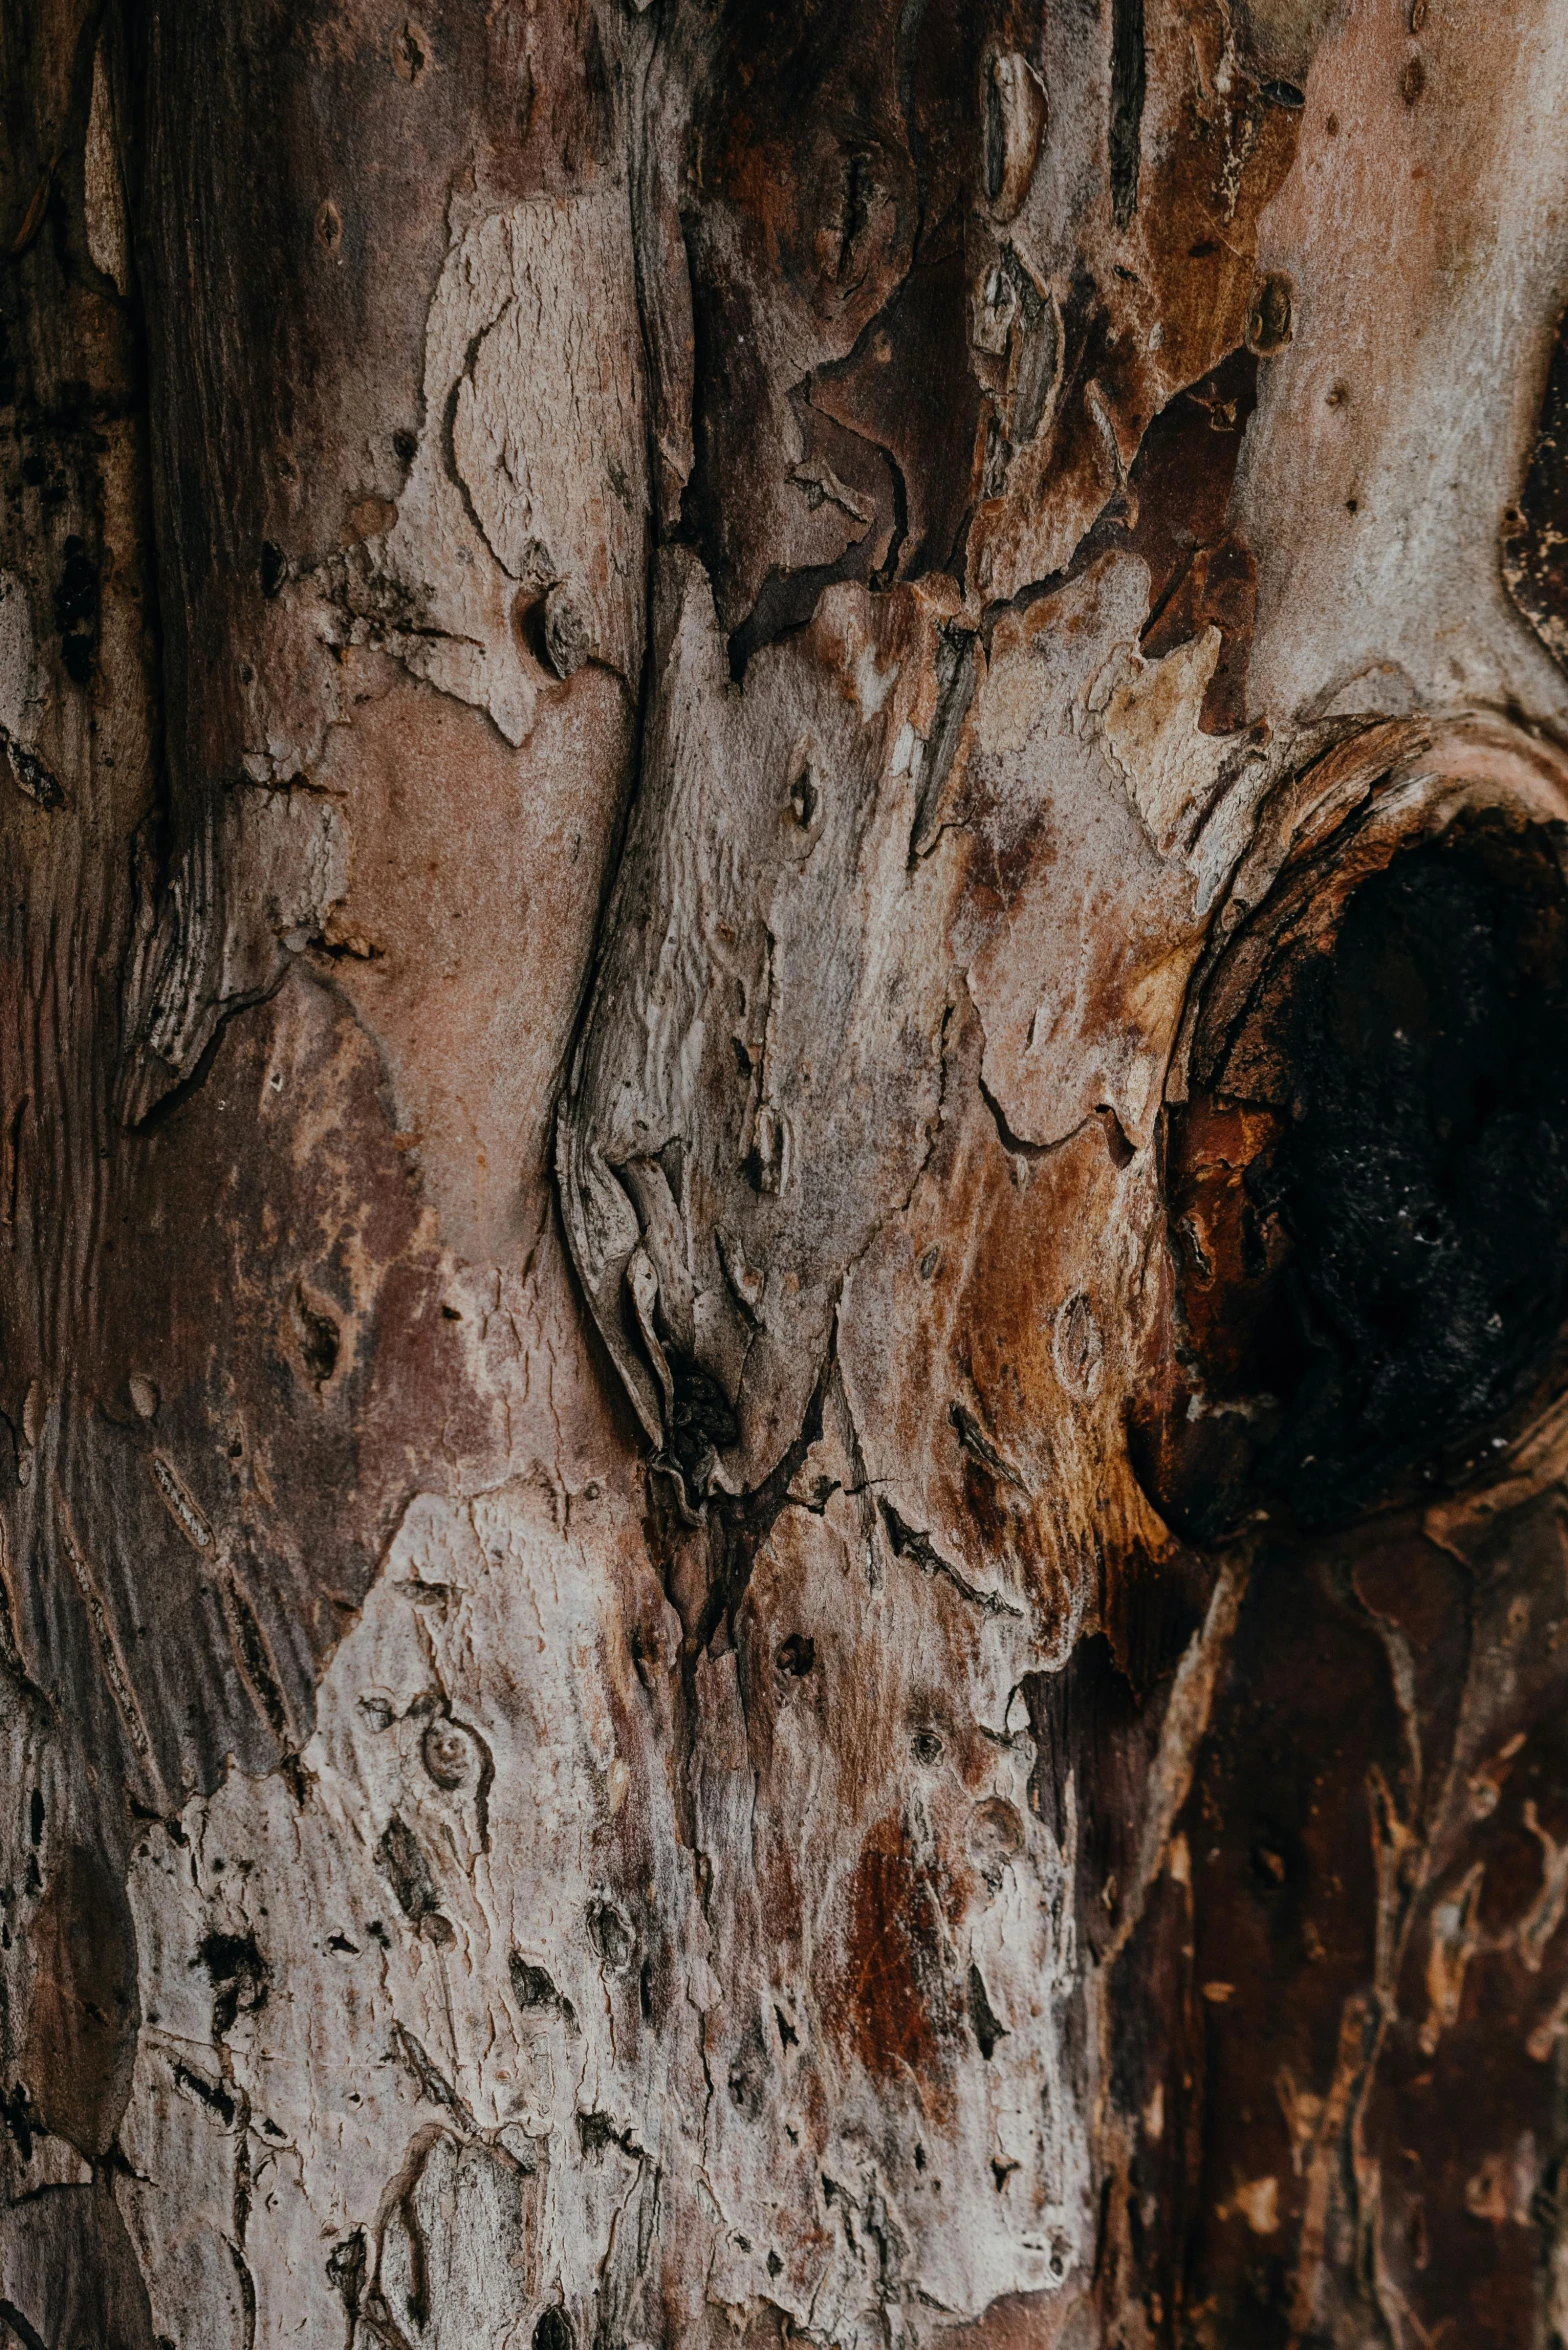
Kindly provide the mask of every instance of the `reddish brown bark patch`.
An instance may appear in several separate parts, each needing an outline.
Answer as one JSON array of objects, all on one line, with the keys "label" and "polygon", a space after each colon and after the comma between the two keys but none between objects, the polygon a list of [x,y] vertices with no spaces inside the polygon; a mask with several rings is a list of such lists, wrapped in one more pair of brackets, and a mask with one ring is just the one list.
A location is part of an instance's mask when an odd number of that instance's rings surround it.
[{"label": "reddish brown bark patch", "polygon": [[875,2078],[913,2077],[933,2104],[940,2099],[941,2043],[949,2028],[941,1970],[941,1910],[935,1888],[919,1868],[902,1821],[890,1816],[871,1829],[850,1882],[844,1970],[834,1998],[846,2044]]},{"label": "reddish brown bark patch", "polygon": [[[134,1674],[165,1794],[216,1784],[228,1754],[252,1770],[274,1767],[281,1747],[310,1735],[316,1673],[347,1627],[412,1490],[442,1482],[456,1459],[486,1453],[491,1429],[469,1378],[471,1334],[444,1306],[441,1263],[422,1224],[418,1186],[390,1125],[376,1055],[331,989],[298,971],[270,1001],[228,1022],[202,1081],[119,1145],[122,1154],[99,1226],[95,1316],[76,1355],[77,1401],[63,1416],[62,1486],[106,1614]],[[100,1669],[100,1645],[69,1577],[32,1582],[23,1641],[46,1658],[107,1754],[126,1734]]]},{"label": "reddish brown bark patch", "polygon": [[111,2144],[129,2093],[139,2015],[135,1934],[125,1890],[101,1858],[87,1848],[72,1847],[66,1850],[27,1927],[36,1969],[20,2066],[22,2084],[48,2128],[91,2158],[102,2156]]}]

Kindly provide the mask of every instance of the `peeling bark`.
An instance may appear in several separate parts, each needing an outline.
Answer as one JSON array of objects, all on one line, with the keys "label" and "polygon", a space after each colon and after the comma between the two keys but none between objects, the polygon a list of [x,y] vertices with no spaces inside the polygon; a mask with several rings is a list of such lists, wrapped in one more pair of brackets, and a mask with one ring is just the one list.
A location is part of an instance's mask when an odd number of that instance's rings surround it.
[{"label": "peeling bark", "polygon": [[1568,597],[1563,573],[1568,7],[1374,0],[860,0],[517,0],[408,15],[357,0],[44,0],[0,17],[0,820],[8,837],[0,1021],[0,2322],[20,2344],[141,2350],[777,2350],[1170,2350],[1568,2343],[1568,1751],[1563,1742],[1568,1374]]}]

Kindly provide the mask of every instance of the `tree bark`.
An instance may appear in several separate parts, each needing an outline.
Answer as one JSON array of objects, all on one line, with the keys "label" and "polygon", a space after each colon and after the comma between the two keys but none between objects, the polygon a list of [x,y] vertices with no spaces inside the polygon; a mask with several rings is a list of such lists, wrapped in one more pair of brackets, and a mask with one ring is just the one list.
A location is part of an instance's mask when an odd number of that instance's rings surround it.
[{"label": "tree bark", "polygon": [[1568,2345],[1568,679],[1567,0],[797,0],[445,0],[36,0],[1,12],[0,819],[7,843],[0,976],[0,2333],[32,2350],[773,2350],[1211,2350]]}]

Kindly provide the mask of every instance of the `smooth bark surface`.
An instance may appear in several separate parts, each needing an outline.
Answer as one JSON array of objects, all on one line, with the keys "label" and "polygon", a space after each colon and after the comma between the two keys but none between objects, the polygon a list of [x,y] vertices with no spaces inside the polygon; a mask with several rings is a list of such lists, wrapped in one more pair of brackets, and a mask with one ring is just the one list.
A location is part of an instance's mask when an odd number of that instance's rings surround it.
[{"label": "smooth bark surface", "polygon": [[1568,583],[1565,0],[492,0],[15,0],[0,12],[0,822],[6,841],[0,980],[0,2336],[52,2350],[872,2350],[1489,2350],[1568,2344],[1568,1365]]}]

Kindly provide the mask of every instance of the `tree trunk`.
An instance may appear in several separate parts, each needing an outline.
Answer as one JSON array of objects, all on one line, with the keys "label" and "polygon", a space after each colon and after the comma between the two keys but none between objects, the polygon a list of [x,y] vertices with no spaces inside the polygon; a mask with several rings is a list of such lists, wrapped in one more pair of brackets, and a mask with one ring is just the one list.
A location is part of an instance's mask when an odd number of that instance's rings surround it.
[{"label": "tree trunk", "polygon": [[53,2350],[1120,2350],[1568,2345],[1568,627],[1567,0],[492,0],[18,0],[0,12],[4,491],[0,552],[0,1378],[0,2339]]}]

